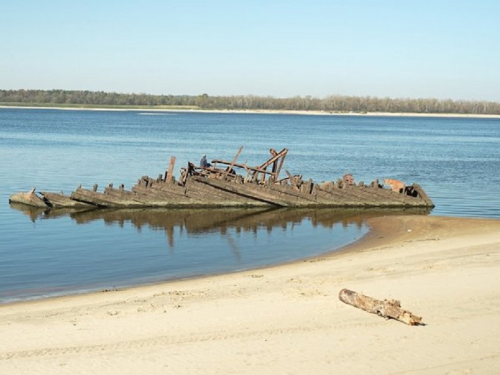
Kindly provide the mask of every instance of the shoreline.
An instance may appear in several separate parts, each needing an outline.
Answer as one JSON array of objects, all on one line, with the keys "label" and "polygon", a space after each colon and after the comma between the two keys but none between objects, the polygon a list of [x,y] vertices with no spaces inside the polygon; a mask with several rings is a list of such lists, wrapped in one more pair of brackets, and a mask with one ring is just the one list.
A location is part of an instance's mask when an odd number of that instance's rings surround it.
[{"label": "shoreline", "polygon": [[267,114],[300,115],[323,116],[338,116],[379,117],[422,117],[426,118],[430,117],[447,118],[476,118],[499,119],[500,115],[490,114],[462,114],[446,113],[442,114],[434,113],[403,113],[381,112],[368,112],[364,113],[352,112],[342,112],[320,111],[315,110],[311,111],[289,110],[215,110],[193,109],[178,109],[156,108],[121,108],[63,107],[9,106],[0,105],[0,109],[4,108],[21,109],[41,109],[64,110],[73,111],[77,110],[84,111],[127,111],[140,112],[191,113],[195,113],[240,114]]},{"label": "shoreline", "polygon": [[115,292],[152,287],[179,282],[218,277],[225,275],[230,275],[242,273],[288,266],[305,262],[324,256],[327,257],[350,251],[358,247],[358,243],[363,243],[366,239],[371,237],[370,228],[368,231],[356,240],[336,248],[333,248],[319,255],[313,255],[303,258],[290,260],[251,268],[225,272],[200,274],[195,276],[187,276],[163,280],[159,279],[142,284],[132,284],[120,286],[116,286],[106,289],[101,288],[83,289],[47,295],[17,298],[15,297],[10,300],[0,301],[0,309],[4,306],[42,301],[50,301],[62,298],[67,298],[98,294],[102,293]]},{"label": "shoreline", "polygon": [[[0,327],[3,339],[0,345],[0,373],[87,373],[94,371],[100,374],[159,373],[249,374],[260,373],[439,374],[453,372],[476,374],[495,373],[500,367],[500,250],[500,220],[421,216],[388,216],[368,219],[370,234],[338,251],[301,261],[272,267],[111,291],[0,305]],[[386,320],[340,302],[337,294],[343,287],[380,299],[400,299],[402,307],[423,318],[424,326],[412,327],[393,320]]]}]

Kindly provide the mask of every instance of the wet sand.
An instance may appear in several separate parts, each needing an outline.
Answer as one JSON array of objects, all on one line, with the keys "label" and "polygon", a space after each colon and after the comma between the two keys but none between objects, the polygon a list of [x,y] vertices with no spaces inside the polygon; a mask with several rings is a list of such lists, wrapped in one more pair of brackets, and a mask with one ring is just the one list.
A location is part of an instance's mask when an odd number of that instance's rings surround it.
[{"label": "wet sand", "polygon": [[[495,374],[500,372],[500,220],[452,218],[425,216],[389,216],[369,219],[371,231],[364,239],[340,252],[281,266],[238,273],[107,292],[4,305],[0,306],[0,374],[368,374]],[[424,326],[409,326],[395,320],[387,320],[345,304],[338,300],[338,293],[343,287],[380,299],[400,299],[403,308],[423,318]]]}]

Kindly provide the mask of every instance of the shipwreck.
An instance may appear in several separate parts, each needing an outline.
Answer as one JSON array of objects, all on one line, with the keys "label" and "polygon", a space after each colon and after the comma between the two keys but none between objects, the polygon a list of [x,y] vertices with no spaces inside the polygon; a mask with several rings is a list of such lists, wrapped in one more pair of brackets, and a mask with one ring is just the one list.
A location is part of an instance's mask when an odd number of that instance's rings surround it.
[{"label": "shipwreck", "polygon": [[49,209],[66,208],[84,209],[103,208],[139,208],[150,207],[161,208],[246,207],[306,207],[393,208],[433,208],[434,204],[420,185],[415,183],[408,185],[400,181],[388,178],[381,181],[377,179],[367,184],[363,182],[357,183],[351,174],[346,174],[336,181],[316,182],[310,180],[304,180],[302,175],[291,174],[288,170],[284,170],[285,177],[280,178],[288,151],[286,148],[278,152],[274,149],[270,149],[270,158],[258,166],[250,166],[245,163],[237,163],[242,150],[242,146],[231,161],[214,159],[209,166],[202,166],[189,162],[186,167],[181,168],[179,178],[174,176],[176,158],[172,156],[167,170],[156,178],[142,176],[129,191],[122,184],[116,187],[111,184],[99,193],[97,184],[91,189],[79,187],[69,195],[43,191],[38,194],[34,189],[26,193],[17,193],[10,196],[9,202]]}]

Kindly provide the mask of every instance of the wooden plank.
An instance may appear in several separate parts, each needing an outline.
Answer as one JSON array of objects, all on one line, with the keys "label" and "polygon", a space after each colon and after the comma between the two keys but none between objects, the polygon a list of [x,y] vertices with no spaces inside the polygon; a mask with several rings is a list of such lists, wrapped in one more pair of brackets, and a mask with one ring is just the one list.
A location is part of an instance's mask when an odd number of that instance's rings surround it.
[{"label": "wooden plank", "polygon": [[168,170],[165,175],[165,179],[164,181],[168,183],[172,183],[173,181],[173,172],[176,159],[176,157],[175,156],[171,156]]},{"label": "wooden plank", "polygon": [[248,171],[249,170],[253,172],[256,172],[268,174],[272,174],[273,173],[260,168],[259,166],[255,167],[251,167],[243,163],[233,163],[229,161],[219,160],[221,159],[216,159],[212,162],[222,164],[231,165],[234,167],[242,168]]},{"label": "wooden plank", "polygon": [[284,158],[288,151],[285,147],[283,150],[278,153],[273,149],[270,150],[271,155],[274,155],[260,166],[250,167],[245,164],[240,164],[233,161],[231,162],[226,161],[217,159],[212,162],[219,163],[229,165],[232,167],[236,166],[237,167],[246,169],[247,171],[250,170],[255,174],[254,178],[258,178],[257,175],[261,173],[262,175],[259,181],[263,182],[265,178],[265,175],[272,175],[275,181],[277,181],[279,173],[283,164],[284,160],[282,159],[278,168],[276,168],[276,171],[267,171],[267,167],[272,164],[277,162],[280,158]]},{"label": "wooden plank", "polygon": [[295,179],[288,170],[285,170],[286,173],[292,187],[296,190],[298,190],[297,185],[296,187]]},{"label": "wooden plank", "polygon": [[61,193],[40,192],[48,206],[52,208],[70,207],[75,208],[79,208],[92,207],[93,205],[73,200],[68,196]]},{"label": "wooden plank", "polygon": [[243,146],[241,146],[233,159],[230,165],[230,170],[232,169],[237,161],[237,160],[241,153],[243,149]]},{"label": "wooden plank", "polygon": [[200,178],[196,178],[196,181],[209,185],[215,188],[223,190],[233,194],[237,195],[257,201],[266,203],[273,206],[284,207],[289,206],[289,202],[282,201],[273,195],[272,192],[265,189],[261,191],[254,189],[252,189],[251,185],[242,184],[240,185],[226,182],[218,180],[213,180]]},{"label": "wooden plank", "polygon": [[284,149],[272,157],[264,163],[257,168],[261,169],[265,169],[281,157],[287,154],[288,151],[285,147]]},{"label": "wooden plank", "polygon": [[280,173],[285,160],[287,153],[285,153],[280,160],[279,164],[276,171],[275,172],[275,181],[278,181],[279,175]]}]

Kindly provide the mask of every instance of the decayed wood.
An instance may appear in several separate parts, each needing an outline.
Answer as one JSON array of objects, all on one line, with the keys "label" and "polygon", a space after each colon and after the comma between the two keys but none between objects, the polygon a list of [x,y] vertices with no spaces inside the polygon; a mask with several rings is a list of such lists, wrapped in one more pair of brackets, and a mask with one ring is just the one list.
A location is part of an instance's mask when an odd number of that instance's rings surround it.
[{"label": "decayed wood", "polygon": [[94,205],[87,203],[79,202],[75,200],[71,199],[71,197],[62,193],[40,192],[43,198],[43,201],[51,208],[60,208],[64,207],[79,208],[90,208]]},{"label": "decayed wood", "polygon": [[286,155],[288,151],[287,149],[284,149],[282,152],[286,150],[286,151],[281,158],[282,159],[278,162],[280,163],[275,165],[277,166],[276,170],[273,169],[273,171],[275,174],[275,181],[277,181],[286,157]]},{"label": "decayed wood", "polygon": [[[157,180],[144,175],[130,191],[124,189],[123,184],[116,190],[111,184],[100,194],[97,184],[90,190],[79,188],[68,197],[57,193],[43,193],[43,200],[33,192],[11,195],[11,201],[33,206],[55,208],[86,204],[99,207],[165,207],[190,206],[194,207],[213,206],[259,206],[266,204],[273,206],[298,207],[434,207],[433,203],[418,185],[407,186],[401,194],[397,194],[377,184],[366,186],[362,183],[356,185],[352,176],[350,181],[342,180],[336,184],[332,181],[320,184],[302,180],[302,175],[293,175],[285,169],[287,177],[281,180],[278,178],[288,151],[285,147],[280,153],[270,148],[270,158],[265,162],[253,168],[244,163],[236,162],[244,147],[240,147],[232,161],[212,160],[213,167],[201,168],[188,161],[187,168],[182,168],[179,182],[174,178],[173,171],[176,158],[172,155],[168,169],[164,174],[159,174]],[[236,172],[238,168],[246,171],[246,177]],[[226,166],[217,168],[216,162]]]},{"label": "decayed wood", "polygon": [[173,172],[176,159],[176,157],[175,156],[171,156],[168,170],[165,174],[165,182],[170,183],[174,182],[173,181]]},{"label": "decayed wood", "polygon": [[387,319],[391,318],[402,322],[409,325],[421,325],[422,318],[414,315],[410,312],[401,308],[400,301],[396,300],[378,300],[368,296],[363,295],[347,289],[342,289],[339,293],[339,299],[343,302],[371,313],[376,314]]},{"label": "decayed wood", "polygon": [[243,146],[241,146],[233,159],[228,169],[229,171],[233,170],[233,168],[235,164],[243,149]]},{"label": "decayed wood", "polygon": [[25,204],[26,205],[35,207],[46,208],[48,207],[45,203],[35,192],[35,188],[34,188],[29,191],[30,192],[24,193],[22,192],[11,195],[9,199],[9,202]]},{"label": "decayed wood", "polygon": [[[269,159],[264,163],[255,169],[265,170],[263,171],[265,171],[269,165],[274,164],[272,171],[270,174],[273,176],[273,180],[276,181],[278,180],[279,172],[278,168],[277,168],[276,164],[279,159],[283,162],[286,155],[288,151],[288,149],[284,148],[283,150],[278,153],[275,149],[270,149],[270,152],[272,157]],[[266,177],[263,173],[262,178]],[[280,169],[282,164],[281,162],[279,170]]]}]

